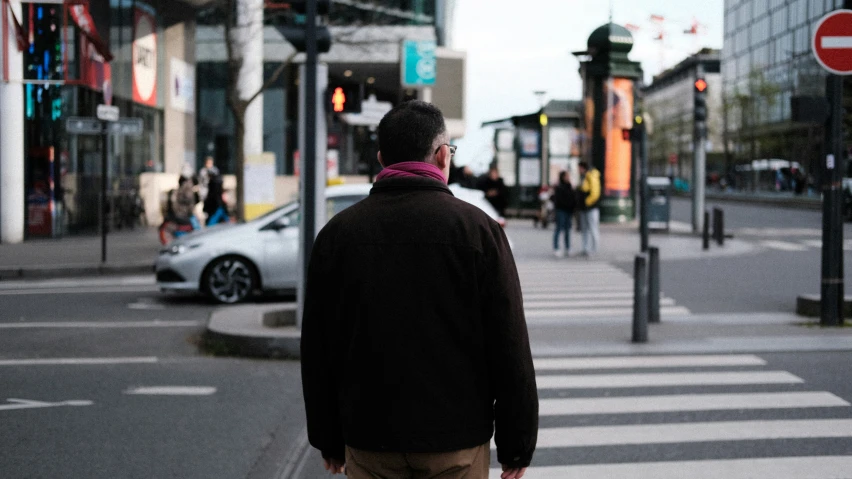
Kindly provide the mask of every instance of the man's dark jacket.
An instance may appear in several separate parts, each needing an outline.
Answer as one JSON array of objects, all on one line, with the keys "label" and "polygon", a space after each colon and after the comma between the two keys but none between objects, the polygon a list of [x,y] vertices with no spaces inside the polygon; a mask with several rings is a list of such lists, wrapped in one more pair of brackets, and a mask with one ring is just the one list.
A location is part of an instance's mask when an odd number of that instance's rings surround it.
[{"label": "man's dark jacket", "polygon": [[430,178],[388,178],[376,182],[368,197],[333,217],[316,238],[310,260],[301,338],[302,378],[310,443],[327,457],[344,458],[344,445],[368,451],[411,452],[446,452],[479,446],[488,442],[494,429],[499,463],[520,468],[530,464],[536,443],[538,424],[538,398],[518,275],[508,242],[502,228],[476,207],[454,197],[446,185]]}]

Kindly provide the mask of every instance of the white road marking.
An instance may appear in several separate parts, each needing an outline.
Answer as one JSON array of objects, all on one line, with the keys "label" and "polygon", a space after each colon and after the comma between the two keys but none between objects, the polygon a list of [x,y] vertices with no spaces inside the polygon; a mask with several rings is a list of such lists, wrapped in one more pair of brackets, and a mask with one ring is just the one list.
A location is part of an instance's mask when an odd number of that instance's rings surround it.
[{"label": "white road marking", "polygon": [[815,240],[803,240],[799,242],[807,246],[817,248],[821,248],[822,246],[822,241],[818,239],[813,239]]},{"label": "white road marking", "polygon": [[611,292],[573,292],[533,293],[523,295],[524,301],[553,300],[584,299],[608,299],[629,298],[633,298],[633,291],[625,291]]},{"label": "white road marking", "polygon": [[784,371],[763,371],[758,372],[708,372],[672,373],[607,374],[565,375],[538,375],[536,381],[539,389],[622,388],[632,388],[674,386],[770,384],[795,384],[804,382],[801,378]]},{"label": "white road marking", "polygon": [[598,369],[645,368],[651,368],[733,366],[766,366],[766,361],[754,355],[674,355],[664,356],[637,356],[554,358],[538,358],[533,360],[536,371],[547,370],[575,370]]},{"label": "white road marking", "polygon": [[130,364],[151,364],[159,362],[157,357],[115,357],[111,358],[47,358],[25,359],[0,359],[0,366],[30,366],[53,365],[107,365]]},{"label": "white road marking", "polygon": [[809,249],[807,247],[797,243],[788,242],[784,241],[772,240],[765,240],[760,242],[761,245],[768,248],[785,251],[806,251]]},{"label": "white road marking", "polygon": [[122,286],[156,286],[156,281],[152,273],[151,275],[135,276],[128,276],[101,278],[76,278],[16,281],[4,281],[0,282],[0,289],[4,290],[13,289],[62,288],[73,288],[103,286],[109,287]]},{"label": "white road marking", "polygon": [[129,395],[158,395],[181,396],[201,396],[212,395],[218,390],[214,387],[202,386],[151,386],[149,387],[141,387],[129,388],[123,392]]},{"label": "white road marking", "polygon": [[12,404],[0,404],[0,411],[25,409],[42,408],[68,406],[78,407],[83,406],[88,406],[93,404],[93,402],[88,400],[69,400],[58,402],[45,402],[32,400],[9,398],[6,401]]},{"label": "white road marking", "polygon": [[[630,308],[583,308],[560,310],[548,310],[544,309],[538,310],[525,310],[525,317],[528,319],[545,318],[564,318],[566,319],[578,317],[622,317],[626,319],[632,318],[633,311],[631,306]],[[661,306],[660,313],[662,316],[669,315],[686,315],[690,314],[689,309],[679,306]]]},{"label": "white road marking", "polygon": [[[524,307],[529,310],[538,309],[564,309],[578,307],[592,308],[593,307],[632,307],[634,298],[599,299],[578,300],[556,301],[550,301],[536,300],[530,301],[524,300]],[[659,301],[660,306],[675,306],[674,300],[670,298],[661,298]]]},{"label": "white road marking", "polygon": [[821,48],[828,49],[852,49],[852,36],[822,36],[821,39]]},{"label": "white road marking", "polygon": [[787,439],[827,438],[852,437],[852,419],[813,419],[806,420],[730,421],[640,425],[601,426],[546,428],[539,430],[537,448],[556,448],[652,444],[666,444],[699,442]]},{"label": "white road marking", "polygon": [[29,322],[7,323],[0,323],[0,330],[5,329],[36,329],[63,328],[100,329],[123,328],[161,328],[184,327],[195,327],[204,324],[202,321],[182,320],[170,321],[152,320],[154,321],[119,321],[103,322],[99,321],[61,322]]},{"label": "white road marking", "polygon": [[[530,467],[524,477],[526,479],[605,479],[620,478],[643,479],[792,479],[848,479],[852,470],[852,456],[812,456],[808,457],[789,457],[658,462],[591,465]],[[489,479],[499,479],[502,472],[500,469],[490,469]]]},{"label": "white road marking", "polygon": [[541,293],[579,293],[583,292],[596,293],[608,293],[612,292],[616,293],[633,292],[632,279],[630,282],[619,285],[596,284],[574,285],[565,286],[555,282],[545,286],[538,286],[534,288],[527,286],[522,283],[522,290],[525,296],[528,292],[532,294]]},{"label": "white road marking", "polygon": [[848,402],[829,392],[782,392],[776,393],[706,394],[646,396],[578,398],[562,399],[540,399],[540,416],[599,414],[628,414],[662,412],[775,409],[830,407],[851,406]]}]

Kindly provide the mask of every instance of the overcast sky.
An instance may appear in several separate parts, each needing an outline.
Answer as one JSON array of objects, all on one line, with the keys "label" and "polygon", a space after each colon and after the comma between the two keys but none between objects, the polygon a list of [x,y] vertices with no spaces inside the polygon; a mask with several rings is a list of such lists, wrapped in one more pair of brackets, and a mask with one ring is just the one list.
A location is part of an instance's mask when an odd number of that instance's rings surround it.
[{"label": "overcast sky", "polygon": [[[533,91],[542,90],[547,92],[545,99],[580,99],[581,89],[578,62],[570,52],[585,50],[588,37],[594,29],[608,22],[610,13],[609,1],[573,0],[457,0],[452,35],[452,48],[467,51],[467,135],[459,142],[457,161],[461,164],[472,164],[480,171],[491,159],[491,130],[479,128],[482,122],[536,111],[541,106]],[[673,65],[703,47],[721,48],[723,35],[723,0],[613,0],[613,22],[622,25],[630,23],[641,28],[634,34],[634,47],[629,56],[631,60],[641,62],[649,83],[653,74]],[[699,35],[684,35],[683,31],[690,28],[694,17],[702,26]],[[661,26],[666,33],[663,44],[653,38]],[[662,24],[651,22],[651,14],[664,17]]]}]

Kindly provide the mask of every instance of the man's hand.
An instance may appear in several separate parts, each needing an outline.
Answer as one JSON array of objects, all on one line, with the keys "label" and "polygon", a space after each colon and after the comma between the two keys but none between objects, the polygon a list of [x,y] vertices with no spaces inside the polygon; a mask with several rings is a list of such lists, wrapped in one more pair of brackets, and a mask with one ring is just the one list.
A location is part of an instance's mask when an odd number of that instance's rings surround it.
[{"label": "man's hand", "polygon": [[332,474],[341,474],[345,473],[345,462],[337,459],[331,458],[323,459],[324,464],[324,468]]},{"label": "man's hand", "polygon": [[524,475],[526,471],[527,467],[519,468],[510,468],[504,465],[502,466],[503,472],[501,475],[501,479],[521,479]]}]

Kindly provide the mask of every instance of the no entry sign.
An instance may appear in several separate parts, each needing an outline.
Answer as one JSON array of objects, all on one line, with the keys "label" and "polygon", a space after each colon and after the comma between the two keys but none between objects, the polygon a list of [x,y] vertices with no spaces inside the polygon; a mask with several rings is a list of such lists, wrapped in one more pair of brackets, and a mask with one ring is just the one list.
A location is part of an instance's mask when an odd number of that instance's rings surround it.
[{"label": "no entry sign", "polygon": [[814,31],[812,42],[812,48],[817,61],[829,72],[840,75],[852,75],[852,10],[843,9],[831,12],[819,20]]}]

